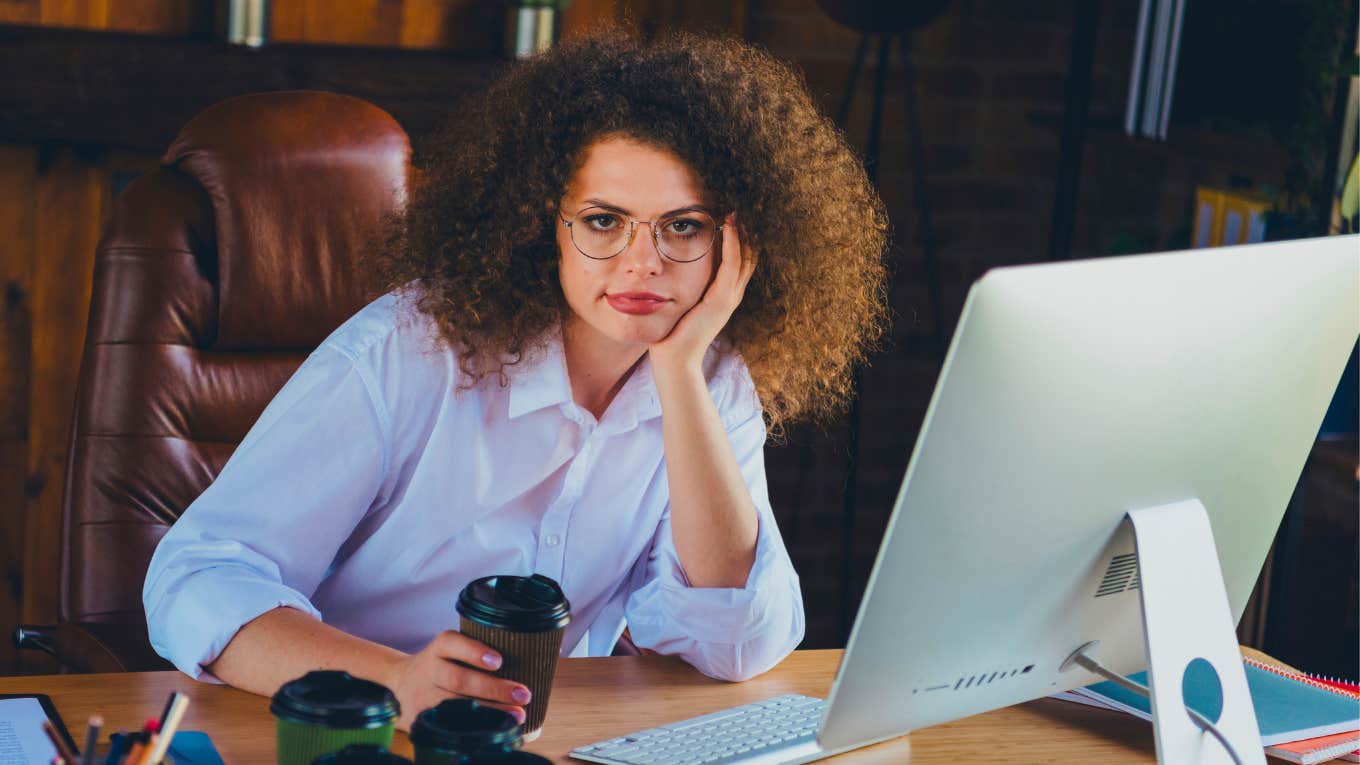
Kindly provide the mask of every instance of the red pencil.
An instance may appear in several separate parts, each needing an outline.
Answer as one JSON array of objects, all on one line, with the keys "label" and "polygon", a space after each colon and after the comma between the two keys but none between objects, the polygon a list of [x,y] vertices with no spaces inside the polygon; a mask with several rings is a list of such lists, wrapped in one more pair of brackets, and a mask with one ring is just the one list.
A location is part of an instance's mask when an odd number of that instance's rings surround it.
[{"label": "red pencil", "polygon": [[78,758],[68,745],[67,745],[51,722],[45,720],[42,724],[43,729],[61,758],[68,763],[74,763],[78,762]]}]

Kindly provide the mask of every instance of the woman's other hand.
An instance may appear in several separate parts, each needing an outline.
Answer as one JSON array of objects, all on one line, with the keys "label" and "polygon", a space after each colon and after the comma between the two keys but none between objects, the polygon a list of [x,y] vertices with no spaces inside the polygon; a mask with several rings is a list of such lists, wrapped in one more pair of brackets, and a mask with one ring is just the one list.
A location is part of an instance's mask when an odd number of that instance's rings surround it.
[{"label": "woman's other hand", "polygon": [[717,270],[702,299],[687,312],[665,338],[649,347],[649,352],[653,368],[660,371],[672,370],[699,369],[707,350],[725,326],[742,299],[756,266],[756,255],[748,248],[743,250],[734,213],[726,217],[722,233]]},{"label": "woman's other hand", "polygon": [[418,713],[450,698],[469,697],[486,705],[510,711],[521,723],[526,717],[522,706],[530,701],[530,690],[522,684],[490,674],[501,666],[502,657],[496,652],[478,641],[452,630],[440,633],[423,649],[399,662],[387,681],[400,703],[402,713],[397,727],[408,732]]}]

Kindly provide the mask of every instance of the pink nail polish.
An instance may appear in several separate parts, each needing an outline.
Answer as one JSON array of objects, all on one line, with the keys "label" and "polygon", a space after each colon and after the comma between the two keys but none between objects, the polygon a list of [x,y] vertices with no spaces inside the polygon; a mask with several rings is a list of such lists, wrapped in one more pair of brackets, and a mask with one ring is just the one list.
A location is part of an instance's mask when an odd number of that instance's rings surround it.
[{"label": "pink nail polish", "polygon": [[488,667],[495,670],[501,666],[501,658],[497,655],[493,653],[487,653],[482,658],[483,663]]},{"label": "pink nail polish", "polygon": [[524,704],[529,702],[531,697],[530,693],[527,689],[521,688],[517,688],[512,691],[511,697],[517,704]]}]

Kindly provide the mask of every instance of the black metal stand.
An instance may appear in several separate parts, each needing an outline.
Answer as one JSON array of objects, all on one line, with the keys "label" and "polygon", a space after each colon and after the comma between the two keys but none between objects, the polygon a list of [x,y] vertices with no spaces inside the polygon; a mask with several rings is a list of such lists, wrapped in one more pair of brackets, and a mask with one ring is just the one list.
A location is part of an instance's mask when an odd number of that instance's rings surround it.
[{"label": "black metal stand", "polygon": [[1101,12],[1100,0],[1088,0],[1076,3],[1060,143],[1060,157],[1057,171],[1050,229],[1048,260],[1065,260],[1071,256],[1082,159],[1089,113],[1095,43]]},{"label": "black metal stand", "polygon": [[[906,113],[916,214],[914,229],[917,243],[923,252],[933,331],[928,339],[934,352],[942,356],[945,348],[942,326],[936,239],[934,233],[924,168],[924,153],[910,40],[906,33],[863,33],[858,45],[837,116],[838,123],[844,128],[847,124],[860,74],[864,68],[872,37],[877,37],[877,56],[871,105],[871,117],[865,152],[865,170],[871,182],[877,182],[883,115],[883,100],[894,40],[898,42],[904,64]],[[857,368],[853,373],[846,461],[846,480],[842,500],[842,552],[840,637],[842,642],[848,639],[854,606],[850,598],[854,525],[857,508],[857,499],[861,414],[860,397],[861,377]],[[922,337],[909,331],[905,336],[908,351]]]}]

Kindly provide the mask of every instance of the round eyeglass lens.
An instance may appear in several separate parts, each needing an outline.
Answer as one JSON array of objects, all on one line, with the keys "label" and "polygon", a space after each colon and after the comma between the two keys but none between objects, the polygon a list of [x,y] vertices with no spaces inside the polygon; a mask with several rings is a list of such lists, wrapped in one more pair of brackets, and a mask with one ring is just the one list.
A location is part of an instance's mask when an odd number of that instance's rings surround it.
[{"label": "round eyeglass lens", "polygon": [[572,240],[579,250],[588,257],[596,259],[608,259],[620,253],[627,245],[629,237],[629,223],[621,214],[603,208],[593,207],[582,211],[576,215],[570,229]]},{"label": "round eyeglass lens", "polygon": [[678,262],[688,262],[700,259],[711,250],[714,244],[717,228],[716,224],[712,217],[700,211],[688,211],[656,221],[655,233],[660,251],[667,257]]}]

